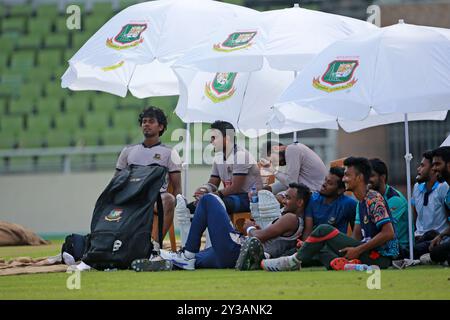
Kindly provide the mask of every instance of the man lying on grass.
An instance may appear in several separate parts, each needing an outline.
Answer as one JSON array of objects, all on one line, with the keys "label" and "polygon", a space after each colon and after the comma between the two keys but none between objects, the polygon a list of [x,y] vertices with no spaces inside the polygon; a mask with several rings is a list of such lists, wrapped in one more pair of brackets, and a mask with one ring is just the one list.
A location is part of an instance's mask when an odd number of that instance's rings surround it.
[{"label": "man lying on grass", "polygon": [[[184,270],[193,270],[197,268],[236,268],[242,270],[259,269],[260,261],[266,257],[277,257],[289,250],[295,248],[297,240],[301,235],[303,228],[303,217],[304,209],[310,197],[311,192],[305,185],[293,183],[288,190],[284,205],[285,209],[281,216],[273,221],[270,225],[263,229],[251,221],[246,221],[244,226],[249,237],[245,237],[237,231],[231,222],[225,206],[221,198],[214,194],[205,194],[199,200],[185,246],[182,250],[175,252],[160,250],[160,259],[143,259],[135,260],[132,264],[132,268],[137,271],[147,271],[170,270],[173,265]],[[260,195],[267,193],[267,197],[260,197],[259,206],[278,206],[278,200],[268,191],[261,191]],[[208,228],[212,246],[200,252],[201,237],[206,228]]]},{"label": "man lying on grass", "polygon": [[383,197],[379,192],[367,189],[371,172],[370,162],[365,158],[350,157],[345,160],[344,164],[346,168],[343,180],[346,185],[346,189],[353,192],[358,201],[357,213],[360,223],[355,225],[353,236],[349,237],[330,225],[319,225],[305,241],[296,254],[279,258],[262,260],[261,267],[268,271],[284,271],[299,270],[303,261],[308,260],[315,255],[319,255],[322,262],[327,269],[342,270],[347,263],[364,263],[370,265],[377,265],[381,268],[387,268],[391,263],[392,258],[396,257],[399,252],[398,241],[395,234],[391,215]]}]

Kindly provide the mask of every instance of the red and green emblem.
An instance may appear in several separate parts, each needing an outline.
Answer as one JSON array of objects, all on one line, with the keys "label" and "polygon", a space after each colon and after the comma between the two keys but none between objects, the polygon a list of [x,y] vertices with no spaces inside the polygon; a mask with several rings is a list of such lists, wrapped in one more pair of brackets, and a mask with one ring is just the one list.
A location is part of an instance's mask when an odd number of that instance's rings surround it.
[{"label": "red and green emblem", "polygon": [[258,32],[255,31],[248,31],[244,32],[235,32],[229,35],[225,41],[219,44],[215,44],[213,47],[214,50],[224,52],[229,52],[239,50],[250,47],[253,43],[251,42]]},{"label": "red and green emblem", "polygon": [[215,103],[218,103],[228,99],[228,98],[232,97],[236,90],[233,85],[237,75],[237,73],[231,72],[229,73],[216,73],[216,74],[212,82],[207,82],[205,86],[205,94],[209,99]]},{"label": "red and green emblem", "polygon": [[347,89],[352,87],[358,80],[353,77],[355,69],[359,66],[359,60],[335,60],[329,64],[327,69],[320,79],[319,77],[313,79],[313,86],[317,89],[328,92],[330,92]]},{"label": "red and green emblem", "polygon": [[135,47],[144,41],[142,37],[142,33],[147,29],[147,24],[128,24],[123,26],[120,32],[113,38],[108,38],[106,42],[107,46],[114,49],[119,50]]},{"label": "red and green emblem", "polygon": [[106,217],[105,215],[105,220],[108,221],[112,222],[116,222],[120,221],[120,220],[122,216],[123,209],[113,209]]}]

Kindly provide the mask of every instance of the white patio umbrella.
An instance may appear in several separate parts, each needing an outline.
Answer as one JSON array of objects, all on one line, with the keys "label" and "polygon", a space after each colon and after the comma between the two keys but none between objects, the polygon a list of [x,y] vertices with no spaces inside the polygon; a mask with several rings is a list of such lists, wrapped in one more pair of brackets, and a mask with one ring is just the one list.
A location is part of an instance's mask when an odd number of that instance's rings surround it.
[{"label": "white patio umbrella", "polygon": [[354,36],[336,42],[328,47],[301,71],[298,77],[283,94],[277,105],[292,103],[347,120],[364,120],[373,109],[378,115],[398,114],[404,113],[405,133],[408,204],[410,251],[412,259],[412,226],[410,164],[412,157],[409,151],[408,113],[450,110],[450,29],[445,29],[404,24],[401,20],[399,24],[375,30],[363,36]]},{"label": "white patio umbrella", "polygon": [[311,59],[333,42],[355,34],[367,32],[379,28],[374,25],[364,21],[343,16],[295,7],[286,9],[267,11],[255,16],[239,19],[238,23],[231,24],[219,29],[207,39],[181,57],[176,64],[211,72],[248,72],[260,70],[264,64],[264,60],[268,61],[270,67],[280,70],[295,71],[301,70]]},{"label": "white patio umbrella", "polygon": [[154,96],[174,95],[178,94],[177,80],[170,68],[170,64],[190,48],[204,39],[217,27],[239,16],[257,14],[258,12],[248,8],[210,0],[160,0],[146,2],[130,6],[114,16],[95,33],[69,61],[69,67],[62,78],[62,87],[74,90],[97,90],[107,92],[124,97],[129,89],[133,95],[139,98]]},{"label": "white patio umbrella", "polygon": [[[240,18],[236,21],[218,29],[207,39],[188,52],[175,62],[173,67],[185,89],[180,89],[181,94],[176,113],[186,121],[210,121],[221,116],[233,123],[248,136],[254,136],[256,132],[249,129],[268,129],[267,124],[270,112],[269,108],[287,85],[288,79],[294,79],[295,71],[300,69],[324,48],[334,41],[361,32],[363,33],[378,27],[363,21],[327,13],[295,7],[288,9],[269,11],[260,14]],[[216,72],[223,74],[237,73],[234,85],[236,90],[233,98],[217,101],[205,98],[204,89],[206,83],[214,83],[212,80]],[[323,123],[324,128],[337,125],[332,123]]]},{"label": "white patio umbrella", "polygon": [[218,119],[232,123],[236,129],[248,137],[253,138],[267,133],[269,128],[267,122],[271,114],[271,108],[280,95],[294,79],[293,72],[274,70],[267,65],[263,69],[253,72],[222,72],[217,73],[203,72],[188,68],[173,68],[179,79],[180,95],[175,113],[185,122],[204,122],[211,123]]},{"label": "white patio umbrella", "polygon": [[[125,9],[113,17],[96,32],[69,61],[69,66],[62,78],[62,87],[74,90],[98,90],[125,97],[128,90],[138,98],[157,96],[175,95],[179,93],[177,79],[170,67],[173,62],[194,45],[204,39],[219,26],[228,22],[236,17],[257,14],[255,10],[239,6],[211,0],[160,0],[136,4]],[[183,189],[186,193],[188,182],[188,161],[184,162],[185,177]],[[189,137],[186,136],[186,150],[190,150]],[[187,124],[187,134],[189,135],[189,123]],[[190,152],[186,152],[187,158]]]}]

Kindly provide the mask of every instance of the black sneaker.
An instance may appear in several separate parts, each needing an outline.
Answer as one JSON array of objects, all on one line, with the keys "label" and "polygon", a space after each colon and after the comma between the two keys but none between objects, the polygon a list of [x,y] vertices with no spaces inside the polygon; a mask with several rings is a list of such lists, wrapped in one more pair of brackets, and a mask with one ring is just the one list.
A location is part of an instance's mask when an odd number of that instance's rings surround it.
[{"label": "black sneaker", "polygon": [[146,271],[171,271],[173,266],[171,261],[166,260],[159,258],[155,259],[151,259],[153,260],[145,259],[138,259],[134,260],[131,264],[131,268],[137,272]]},{"label": "black sneaker", "polygon": [[246,270],[261,270],[260,264],[263,259],[265,259],[264,250],[261,242],[255,237],[251,237],[246,240],[241,247],[240,253],[234,269],[243,271]]}]

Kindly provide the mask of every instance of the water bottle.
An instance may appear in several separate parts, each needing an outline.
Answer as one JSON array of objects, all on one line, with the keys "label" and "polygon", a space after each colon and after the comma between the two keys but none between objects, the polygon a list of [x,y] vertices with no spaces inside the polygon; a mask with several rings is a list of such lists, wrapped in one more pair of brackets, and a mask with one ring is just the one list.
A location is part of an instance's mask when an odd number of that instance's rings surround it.
[{"label": "water bottle", "polygon": [[363,271],[372,270],[372,267],[365,264],[345,264],[344,266],[344,270],[349,271],[353,270],[356,271]]},{"label": "water bottle", "polygon": [[254,185],[251,189],[251,203],[258,203],[258,194],[255,186]]}]

